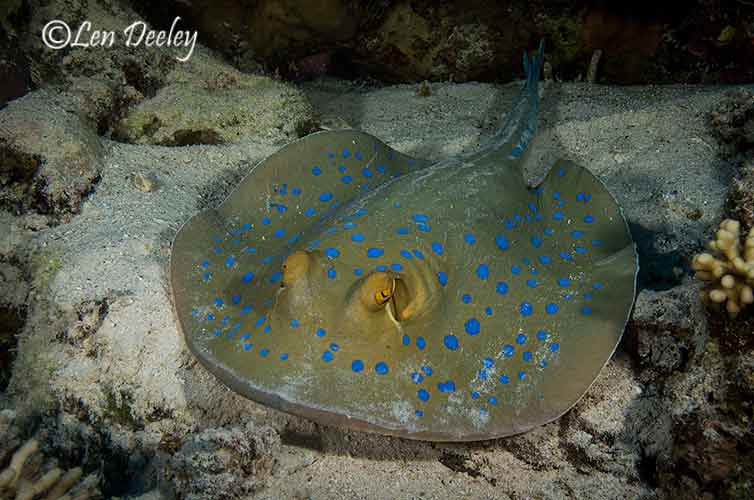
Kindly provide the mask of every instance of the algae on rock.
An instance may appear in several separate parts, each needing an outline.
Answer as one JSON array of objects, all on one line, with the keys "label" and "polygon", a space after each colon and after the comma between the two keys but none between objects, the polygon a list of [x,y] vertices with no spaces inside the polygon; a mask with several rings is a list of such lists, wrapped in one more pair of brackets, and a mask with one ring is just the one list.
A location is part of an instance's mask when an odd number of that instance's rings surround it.
[{"label": "algae on rock", "polygon": [[46,90],[39,90],[12,102],[0,112],[0,203],[18,212],[35,210],[41,213],[56,214],[76,211],[99,177],[101,169],[102,147],[96,133],[82,117],[68,112],[54,93]]},{"label": "algae on rock", "polygon": [[313,109],[304,93],[292,86],[265,76],[244,74],[228,66],[204,58],[201,53],[196,58],[169,75],[167,84],[153,97],[138,104],[115,126],[113,136],[125,142],[174,146],[201,144],[239,143],[251,137],[262,137],[273,142],[286,142],[308,134],[314,127]]}]

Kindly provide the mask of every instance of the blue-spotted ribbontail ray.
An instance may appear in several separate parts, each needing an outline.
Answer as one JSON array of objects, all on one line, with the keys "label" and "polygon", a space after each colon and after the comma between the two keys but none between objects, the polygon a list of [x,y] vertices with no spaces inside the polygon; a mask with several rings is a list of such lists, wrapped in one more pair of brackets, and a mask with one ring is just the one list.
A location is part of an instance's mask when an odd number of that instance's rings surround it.
[{"label": "blue-spotted ribbontail ray", "polygon": [[171,276],[174,307],[189,349],[209,371],[238,393],[275,408],[321,422],[416,439],[447,441],[478,440],[516,434],[558,418],[581,399],[617,346],[633,303],[637,262],[635,248],[618,205],[599,180],[585,169],[568,161],[557,162],[539,186],[527,188],[522,173],[523,157],[536,122],[542,46],[531,61],[524,57],[527,81],[505,124],[488,145],[477,152],[433,163],[408,157],[366,133],[348,130],[315,133],[292,143],[258,164],[219,208],[199,213],[178,232],[172,249]]}]

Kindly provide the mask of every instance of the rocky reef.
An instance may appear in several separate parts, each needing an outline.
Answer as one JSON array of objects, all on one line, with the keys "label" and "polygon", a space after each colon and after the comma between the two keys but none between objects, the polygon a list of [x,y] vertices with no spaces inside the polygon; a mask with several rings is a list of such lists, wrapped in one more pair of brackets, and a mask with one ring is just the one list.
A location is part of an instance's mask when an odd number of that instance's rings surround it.
[{"label": "rocky reef", "polygon": [[601,54],[597,80],[611,83],[706,82],[714,81],[745,82],[753,78],[750,61],[754,54],[754,14],[748,3],[734,0],[698,0],[690,2],[634,2],[630,6],[593,0],[566,2],[558,0],[516,1],[493,3],[477,0],[435,2],[423,0],[329,0],[308,4],[287,0],[234,0],[220,3],[204,0],[136,3],[141,12],[158,24],[169,25],[177,13],[200,30],[206,43],[248,69],[259,64],[293,78],[309,78],[325,72],[342,76],[368,76],[389,82],[415,82],[425,80],[507,80],[520,73],[520,52],[536,45],[540,38],[545,39],[554,75],[562,79],[587,78],[590,62],[597,51]]}]

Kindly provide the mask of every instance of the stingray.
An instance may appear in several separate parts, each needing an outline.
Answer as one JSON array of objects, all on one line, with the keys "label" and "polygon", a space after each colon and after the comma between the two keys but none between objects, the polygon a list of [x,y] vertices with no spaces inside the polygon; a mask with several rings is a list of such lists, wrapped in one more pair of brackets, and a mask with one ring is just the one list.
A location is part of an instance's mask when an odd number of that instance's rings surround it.
[{"label": "stingray", "polygon": [[538,85],[542,46],[531,60],[524,54],[526,82],[499,132],[480,150],[433,163],[398,152],[370,134],[354,130],[317,132],[294,142],[257,164],[220,206],[198,214],[180,229],[173,244],[170,271],[174,310],[188,347],[201,364],[235,392],[265,405],[322,423],[422,440],[471,441],[517,434],[560,417],[583,396],[617,347],[633,304],[637,269],[637,253],[619,206],[601,182],[586,169],[569,161],[557,161],[539,186],[527,186],[521,169],[536,122],[539,103]]}]

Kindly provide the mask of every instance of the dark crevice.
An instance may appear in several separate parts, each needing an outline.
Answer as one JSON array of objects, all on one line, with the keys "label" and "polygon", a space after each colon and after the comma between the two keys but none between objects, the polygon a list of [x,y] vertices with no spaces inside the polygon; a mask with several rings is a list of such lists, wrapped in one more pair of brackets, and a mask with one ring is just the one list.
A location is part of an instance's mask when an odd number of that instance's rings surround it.
[{"label": "dark crevice", "polygon": [[282,444],[292,446],[320,451],[324,451],[325,447],[324,442],[321,434],[315,433],[308,433],[286,427],[281,433],[280,436]]},{"label": "dark crevice", "polygon": [[474,465],[469,462],[469,457],[459,454],[445,451],[438,459],[439,462],[446,467],[455,472],[464,473],[475,478],[483,476],[482,472],[477,469]]},{"label": "dark crevice", "polygon": [[680,249],[667,252],[663,252],[657,249],[656,244],[663,234],[650,230],[639,224],[629,222],[630,231],[636,244],[639,258],[638,288],[659,291],[668,290],[680,284],[684,276],[690,274],[690,266],[686,256]]},{"label": "dark crevice", "polygon": [[13,367],[17,353],[18,340],[26,324],[28,313],[28,298],[30,278],[26,262],[16,254],[11,256],[7,255],[0,257],[0,392],[4,392],[7,388],[12,377]]},{"label": "dark crevice", "polygon": [[[140,494],[152,488],[153,477],[149,473],[150,460],[154,457],[154,451],[141,448],[128,449],[113,441],[108,425],[102,426],[98,423],[100,419],[82,399],[69,398],[62,401],[60,410],[74,417],[75,422],[55,417],[43,416],[38,419],[38,428],[41,441],[47,443],[51,452],[66,469],[81,465],[86,473],[97,471],[103,498]],[[124,412],[128,411],[126,401],[130,401],[133,397],[121,390],[123,406],[106,408],[108,419],[117,421],[119,416],[112,413],[119,411]],[[129,417],[125,417],[121,425],[130,425]],[[135,428],[143,430],[143,425]]]},{"label": "dark crevice", "polygon": [[192,130],[184,129],[174,132],[173,137],[173,142],[169,145],[178,146],[201,145],[216,145],[221,144],[224,142],[220,136],[216,131],[209,129]]},{"label": "dark crevice", "polygon": [[18,337],[25,325],[27,313],[26,309],[16,309],[12,307],[0,306],[0,392],[5,392],[12,375],[12,367],[16,357],[16,350],[18,341]]},{"label": "dark crevice", "polygon": [[653,488],[657,487],[657,456],[646,455],[646,451],[642,450],[641,457],[637,465],[637,469],[641,480]]}]

